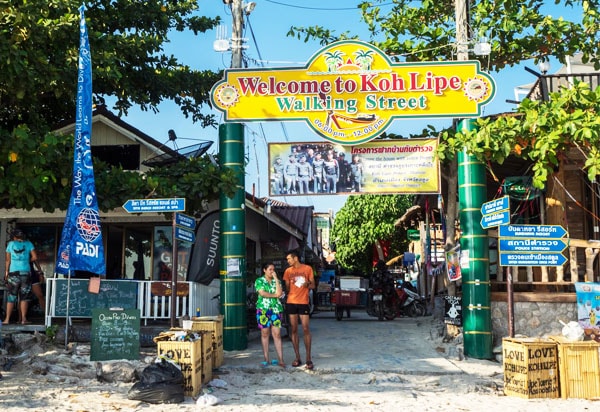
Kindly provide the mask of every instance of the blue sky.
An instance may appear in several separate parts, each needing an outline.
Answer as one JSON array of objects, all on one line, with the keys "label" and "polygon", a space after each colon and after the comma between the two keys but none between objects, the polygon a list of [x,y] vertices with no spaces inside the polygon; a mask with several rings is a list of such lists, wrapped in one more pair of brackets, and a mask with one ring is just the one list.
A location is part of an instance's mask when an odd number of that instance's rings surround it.
[{"label": "blue sky", "polygon": [[[318,25],[335,30],[336,35],[348,31],[361,35],[362,40],[368,41],[367,32],[360,20],[359,12],[354,6],[360,0],[304,0],[300,2],[293,0],[255,0],[256,6],[247,19],[245,34],[247,49],[244,54],[255,61],[249,63],[249,67],[301,67],[316,52],[322,47],[316,42],[305,43],[301,40],[285,36],[291,26],[307,26]],[[268,123],[247,123],[246,128],[246,155],[249,159],[246,171],[246,192],[254,191],[258,197],[268,196],[268,180],[267,143],[322,141],[303,122]],[[168,130],[173,129],[178,137],[176,143],[179,148],[194,144],[196,139],[215,141],[210,152],[218,153],[218,133],[216,129],[204,129],[183,116],[173,103],[163,103],[158,114],[133,110],[123,119],[159,141],[168,141]],[[166,47],[166,52],[174,54],[181,62],[195,69],[219,70],[231,67],[231,52],[215,52],[212,45],[216,38],[216,30],[199,36],[188,33],[172,33],[171,42]],[[525,66],[536,69],[533,62],[529,61],[515,67],[491,74],[496,83],[496,95],[493,101],[485,107],[483,115],[511,111],[516,107],[505,100],[515,100],[514,87],[535,81],[534,77],[524,70]],[[290,204],[302,206],[314,206],[316,212],[338,211],[343,205],[347,196],[322,196],[289,196],[276,198]],[[429,124],[433,124],[437,129],[452,125],[452,120],[424,120],[397,120],[387,131],[404,135],[419,132]],[[227,38],[231,37],[231,17],[229,9],[221,0],[199,0],[199,14],[212,17],[220,15],[227,31]],[[558,69],[558,63],[554,61],[550,73]]]}]

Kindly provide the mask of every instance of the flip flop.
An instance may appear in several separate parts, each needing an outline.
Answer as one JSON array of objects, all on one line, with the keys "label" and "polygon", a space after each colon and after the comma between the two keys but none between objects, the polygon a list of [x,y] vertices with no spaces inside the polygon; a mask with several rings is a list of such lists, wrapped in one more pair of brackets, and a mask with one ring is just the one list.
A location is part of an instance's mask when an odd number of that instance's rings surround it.
[{"label": "flip flop", "polygon": [[312,361],[307,361],[306,364],[306,368],[310,370],[313,370],[314,366]]},{"label": "flip flop", "polygon": [[279,364],[278,360],[272,360],[271,363],[271,365],[275,366],[279,365]]},{"label": "flip flop", "polygon": [[268,362],[267,361],[263,361],[260,363],[261,367],[266,367],[268,366]]},{"label": "flip flop", "polygon": [[292,364],[293,367],[299,367],[302,363],[300,359],[295,359]]}]

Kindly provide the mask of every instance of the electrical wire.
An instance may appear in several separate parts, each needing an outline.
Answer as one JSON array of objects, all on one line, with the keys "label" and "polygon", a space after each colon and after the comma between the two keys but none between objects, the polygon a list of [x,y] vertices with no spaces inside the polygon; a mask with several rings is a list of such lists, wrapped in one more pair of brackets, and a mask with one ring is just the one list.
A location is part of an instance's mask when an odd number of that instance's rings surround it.
[{"label": "electrical wire", "polygon": [[[265,66],[259,46],[255,35],[253,29],[250,17],[250,15],[246,15],[246,21],[249,29],[253,44],[259,57],[259,60],[252,60],[262,67]],[[267,162],[269,164],[268,142],[266,136],[265,130],[262,122],[259,123],[260,135],[265,143],[265,147]],[[289,142],[289,136],[284,122],[279,122],[283,132],[284,137],[286,142]],[[254,146],[255,158],[257,170],[258,177],[260,178],[259,164],[258,160],[258,156],[256,148],[256,141],[254,138]],[[260,188],[260,181],[258,184],[258,192],[260,198],[262,195]],[[252,131],[253,137],[259,133]],[[244,56],[247,62],[249,57]],[[268,179],[268,172],[267,177]]]},{"label": "electrical wire", "polygon": [[568,197],[578,206],[584,211],[586,212],[595,219],[595,220],[600,221],[600,217],[599,217],[580,203],[566,188],[560,181],[556,176],[553,176],[554,181],[560,186]]},{"label": "electrical wire", "polygon": [[259,58],[258,62],[264,61],[261,54],[258,45],[252,26],[250,18],[250,15],[247,15],[246,18],[253,42],[256,48]]},{"label": "electrical wire", "polygon": [[[314,10],[331,11],[358,10],[358,5],[354,6],[356,7],[334,8],[316,7],[300,6],[295,4],[291,4],[270,0],[263,0],[266,2],[279,5],[281,6],[299,9]],[[386,3],[379,6],[380,7],[386,6],[395,4],[392,2]]]}]

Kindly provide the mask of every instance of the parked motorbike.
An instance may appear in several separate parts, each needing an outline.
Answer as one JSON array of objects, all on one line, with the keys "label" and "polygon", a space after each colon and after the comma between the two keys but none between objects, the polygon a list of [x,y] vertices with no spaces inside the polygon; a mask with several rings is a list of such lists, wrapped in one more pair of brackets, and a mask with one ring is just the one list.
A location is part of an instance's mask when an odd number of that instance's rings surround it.
[{"label": "parked motorbike", "polygon": [[411,317],[425,316],[426,312],[426,304],[423,298],[418,293],[415,287],[410,282],[406,281],[400,281],[399,286],[397,289],[397,293],[400,299],[400,314]]},{"label": "parked motorbike", "polygon": [[410,316],[408,317],[423,316],[426,314],[426,306],[425,302],[411,283],[407,281],[397,281],[391,273],[386,271],[375,272],[372,278],[372,287],[368,289],[367,304],[367,313],[371,316],[377,317],[381,321],[385,319],[392,320],[399,316]]},{"label": "parked motorbike", "polygon": [[381,322],[384,318],[383,299],[383,294],[381,288],[369,288],[367,292],[367,306],[366,311],[369,316],[377,317]]},{"label": "parked motorbike", "polygon": [[399,307],[399,298],[395,291],[395,281],[393,276],[389,271],[381,270],[376,270],[371,277],[371,283],[367,297],[367,314],[376,317],[381,321],[385,319],[392,320],[395,318]]}]

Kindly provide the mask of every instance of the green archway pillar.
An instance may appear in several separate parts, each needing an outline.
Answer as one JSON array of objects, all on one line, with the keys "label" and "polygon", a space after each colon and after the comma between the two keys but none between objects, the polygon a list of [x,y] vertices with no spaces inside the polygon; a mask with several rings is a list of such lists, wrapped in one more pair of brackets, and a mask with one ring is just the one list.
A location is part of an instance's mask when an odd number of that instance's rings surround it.
[{"label": "green archway pillar", "polygon": [[[481,205],[487,201],[487,189],[485,165],[462,150],[458,155],[458,178],[460,223],[462,235],[460,241],[462,257],[468,261],[468,266],[461,264],[462,282],[462,304],[464,347],[465,356],[482,359],[493,359],[492,346],[491,300],[489,274],[489,242],[487,232],[481,226]],[[472,130],[476,127],[473,119],[465,119],[459,122],[457,130]]]},{"label": "green archway pillar", "polygon": [[243,125],[238,123],[227,123],[219,126],[219,141],[220,145],[219,158],[221,165],[232,169],[237,173],[237,184],[238,188],[232,198],[222,195],[220,197],[220,289],[221,312],[224,316],[223,327],[223,342],[224,350],[241,350],[247,348],[246,266],[245,200],[244,147],[244,132]]}]

